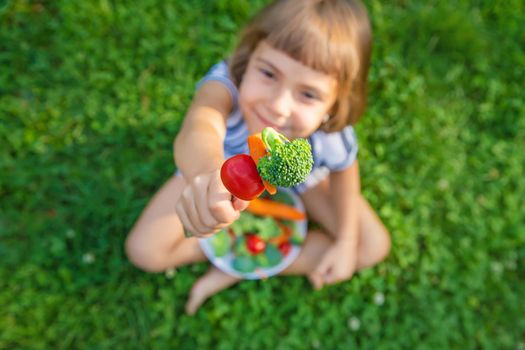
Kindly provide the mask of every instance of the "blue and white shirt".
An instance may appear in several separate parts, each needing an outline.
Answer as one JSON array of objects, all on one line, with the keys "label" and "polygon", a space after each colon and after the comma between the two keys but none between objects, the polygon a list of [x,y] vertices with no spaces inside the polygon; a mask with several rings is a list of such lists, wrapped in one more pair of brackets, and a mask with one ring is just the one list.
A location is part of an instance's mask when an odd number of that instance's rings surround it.
[{"label": "blue and white shirt", "polygon": [[[356,160],[358,148],[357,139],[353,127],[349,125],[342,130],[338,132],[327,133],[323,131],[319,130],[313,133],[308,139],[312,149],[314,163],[312,171],[307,178],[305,182],[294,187],[294,190],[298,193],[302,193],[309,188],[313,187],[325,178],[332,171],[337,171],[345,169],[351,165]],[[233,109],[227,120],[227,129],[224,141],[224,155],[226,159],[236,154],[249,154],[246,140],[249,135],[248,130],[241,111],[238,104],[238,91],[229,74],[227,63],[222,61],[213,66],[201,80],[197,83],[197,88],[207,81],[218,81],[224,84],[230,93],[233,101]]]}]

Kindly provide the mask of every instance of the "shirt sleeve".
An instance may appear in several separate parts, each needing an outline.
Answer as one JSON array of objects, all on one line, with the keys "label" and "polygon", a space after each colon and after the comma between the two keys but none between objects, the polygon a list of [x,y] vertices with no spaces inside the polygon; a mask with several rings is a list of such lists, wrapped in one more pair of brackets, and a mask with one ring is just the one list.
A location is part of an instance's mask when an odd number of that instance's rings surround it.
[{"label": "shirt sleeve", "polygon": [[205,82],[210,81],[217,81],[222,83],[227,89],[230,93],[234,106],[237,106],[238,96],[238,90],[230,76],[228,66],[225,60],[223,60],[213,65],[202,79],[197,82],[196,86],[196,90],[200,88]]},{"label": "shirt sleeve", "polygon": [[312,135],[310,141],[314,158],[314,167],[325,167],[332,171],[338,171],[346,169],[353,164],[357,157],[358,147],[357,138],[354,130],[352,126],[347,126],[342,131],[333,133],[317,132]]}]

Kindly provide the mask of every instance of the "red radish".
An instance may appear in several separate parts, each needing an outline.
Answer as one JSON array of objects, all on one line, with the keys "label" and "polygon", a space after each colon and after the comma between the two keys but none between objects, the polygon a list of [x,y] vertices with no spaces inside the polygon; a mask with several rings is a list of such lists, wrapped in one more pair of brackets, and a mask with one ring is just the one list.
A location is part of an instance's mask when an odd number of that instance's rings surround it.
[{"label": "red radish", "polygon": [[248,251],[254,255],[258,254],[264,251],[266,247],[266,243],[260,238],[257,235],[253,234],[247,234],[246,237],[246,244]]},{"label": "red radish", "polygon": [[228,191],[238,198],[249,201],[259,196],[263,192],[265,188],[254,161],[250,156],[243,154],[238,154],[226,160],[221,168],[221,179]]}]

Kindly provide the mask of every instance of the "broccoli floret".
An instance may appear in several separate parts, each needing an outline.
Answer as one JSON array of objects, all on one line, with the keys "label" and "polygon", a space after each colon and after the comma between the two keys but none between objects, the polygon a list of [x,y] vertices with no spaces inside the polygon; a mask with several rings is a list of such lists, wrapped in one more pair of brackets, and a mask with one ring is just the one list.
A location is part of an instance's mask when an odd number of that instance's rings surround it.
[{"label": "broccoli floret", "polygon": [[299,138],[291,141],[284,136],[273,129],[267,126],[262,132],[261,136],[264,143],[269,154],[260,158],[257,166],[260,176],[268,182],[274,185],[284,187],[291,187],[303,182],[311,171],[313,164],[313,159],[310,145],[306,139]]}]

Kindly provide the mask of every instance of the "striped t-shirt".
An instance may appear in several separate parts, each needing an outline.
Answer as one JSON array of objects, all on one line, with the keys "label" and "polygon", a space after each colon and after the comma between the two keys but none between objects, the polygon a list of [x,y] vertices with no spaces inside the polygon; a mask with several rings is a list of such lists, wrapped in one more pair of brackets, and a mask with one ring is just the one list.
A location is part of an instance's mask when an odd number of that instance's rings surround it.
[{"label": "striped t-shirt", "polygon": [[[338,132],[327,133],[323,131],[319,130],[313,133],[308,139],[312,149],[314,163],[312,171],[307,178],[305,182],[294,187],[294,189],[297,193],[301,193],[317,184],[327,176],[332,171],[337,171],[342,170],[350,166],[356,158],[358,149],[356,136],[353,128],[349,125],[342,130]],[[218,81],[224,84],[230,93],[233,101],[233,111],[227,119],[227,130],[224,142],[224,155],[226,159],[237,154],[249,154],[246,140],[249,135],[243,116],[238,104],[238,92],[237,88],[230,77],[228,67],[226,61],[221,61],[213,66],[197,85],[197,89],[205,82],[213,80]]]}]

